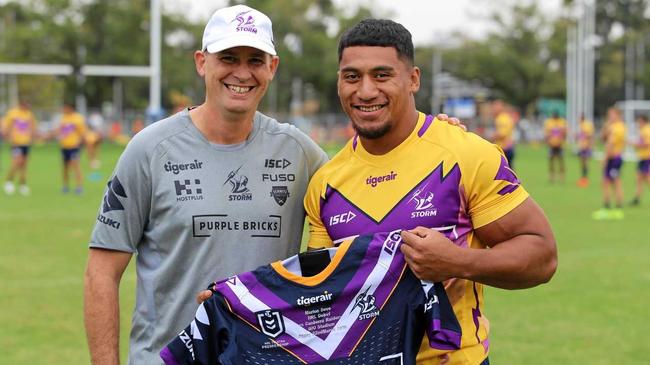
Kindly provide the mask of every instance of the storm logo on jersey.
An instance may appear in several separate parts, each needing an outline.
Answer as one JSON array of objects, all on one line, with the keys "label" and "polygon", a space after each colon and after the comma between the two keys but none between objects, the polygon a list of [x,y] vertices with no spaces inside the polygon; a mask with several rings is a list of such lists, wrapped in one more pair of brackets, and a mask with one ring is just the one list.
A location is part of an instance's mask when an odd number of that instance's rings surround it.
[{"label": "storm logo on jersey", "polygon": [[370,288],[370,285],[364,292],[358,295],[356,299],[354,308],[359,308],[360,310],[359,320],[363,320],[368,319],[375,317],[379,315],[379,311],[375,305],[376,298],[371,294],[367,294]]}]

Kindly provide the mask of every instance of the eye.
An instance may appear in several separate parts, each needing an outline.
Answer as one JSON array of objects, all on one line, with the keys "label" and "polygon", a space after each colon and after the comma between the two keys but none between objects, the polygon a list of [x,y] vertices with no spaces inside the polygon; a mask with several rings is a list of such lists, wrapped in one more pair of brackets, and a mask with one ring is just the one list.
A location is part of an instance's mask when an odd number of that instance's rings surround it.
[{"label": "eye", "polygon": [[225,63],[231,64],[237,62],[237,58],[231,55],[223,55],[219,57],[219,60]]},{"label": "eye", "polygon": [[390,77],[390,74],[387,72],[379,72],[375,74],[375,78],[378,79],[385,79]]},{"label": "eye", "polygon": [[343,74],[343,79],[346,81],[357,81],[359,78],[358,74],[354,73],[347,73]]},{"label": "eye", "polygon": [[254,57],[254,58],[249,59],[249,63],[252,65],[259,66],[263,65],[265,62],[263,58]]}]

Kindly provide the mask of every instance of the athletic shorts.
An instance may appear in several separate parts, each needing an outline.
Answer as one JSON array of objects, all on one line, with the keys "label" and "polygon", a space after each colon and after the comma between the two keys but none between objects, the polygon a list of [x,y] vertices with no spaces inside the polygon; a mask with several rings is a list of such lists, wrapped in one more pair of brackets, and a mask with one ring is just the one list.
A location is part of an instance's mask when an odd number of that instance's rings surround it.
[{"label": "athletic shorts", "polygon": [[638,163],[638,172],[641,174],[646,176],[650,175],[650,159],[646,159],[644,160],[640,160]]},{"label": "athletic shorts", "polygon": [[618,156],[619,157],[615,157],[607,159],[605,164],[604,175],[605,179],[610,181],[616,179],[620,177],[621,169],[623,162],[622,157]]},{"label": "athletic shorts", "polygon": [[563,155],[563,148],[561,147],[550,147],[549,152],[549,156],[552,157],[562,157]]},{"label": "athletic shorts", "polygon": [[580,149],[578,152],[578,156],[581,157],[586,158],[590,158],[592,155],[592,150],[590,149]]},{"label": "athletic shorts", "polygon": [[30,148],[30,146],[26,145],[20,145],[18,146],[11,146],[11,155],[14,157],[20,157],[18,156],[26,157],[28,156]]},{"label": "athletic shorts", "polygon": [[80,148],[73,148],[71,149],[62,149],[62,155],[64,162],[67,162],[75,160],[79,160],[80,154]]},{"label": "athletic shorts", "polygon": [[490,365],[489,358],[487,358],[479,365]]},{"label": "athletic shorts", "polygon": [[510,165],[512,168],[512,163],[515,156],[515,152],[513,147],[509,148],[504,150],[504,154]]}]

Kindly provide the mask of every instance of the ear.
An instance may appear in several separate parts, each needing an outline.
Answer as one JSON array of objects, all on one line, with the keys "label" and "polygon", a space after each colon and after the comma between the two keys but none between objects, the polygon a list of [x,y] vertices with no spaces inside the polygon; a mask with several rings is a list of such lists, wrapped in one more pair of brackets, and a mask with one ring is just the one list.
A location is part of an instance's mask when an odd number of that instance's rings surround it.
[{"label": "ear", "polygon": [[420,80],[421,72],[418,66],[413,66],[410,74],[411,84],[411,92],[414,94],[418,92],[420,87]]},{"label": "ear", "polygon": [[205,75],[205,65],[207,57],[207,55],[202,51],[198,50],[194,52],[194,59],[196,70],[199,76],[204,77]]},{"label": "ear", "polygon": [[270,69],[272,74],[272,78],[273,78],[276,72],[279,65],[279,57],[277,56],[271,56]]}]

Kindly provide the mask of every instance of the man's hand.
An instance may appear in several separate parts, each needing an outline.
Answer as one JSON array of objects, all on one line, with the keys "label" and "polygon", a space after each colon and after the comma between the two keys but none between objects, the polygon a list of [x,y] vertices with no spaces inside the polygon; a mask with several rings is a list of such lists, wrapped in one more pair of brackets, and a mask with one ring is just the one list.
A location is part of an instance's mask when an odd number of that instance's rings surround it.
[{"label": "man's hand", "polygon": [[196,301],[198,304],[202,304],[205,301],[209,299],[212,295],[212,291],[210,290],[203,290],[198,293],[196,297]]},{"label": "man's hand", "polygon": [[451,278],[462,277],[462,265],[458,262],[463,257],[464,249],[457,246],[442,234],[435,230],[422,227],[418,227],[408,231],[402,231],[401,235],[403,242],[401,246],[401,250],[409,267],[418,279],[434,282],[440,282]]},{"label": "man's hand", "polygon": [[457,118],[453,117],[449,117],[448,115],[440,113],[440,114],[435,115],[438,120],[444,121],[451,125],[459,127],[465,131],[467,131],[467,127]]}]

